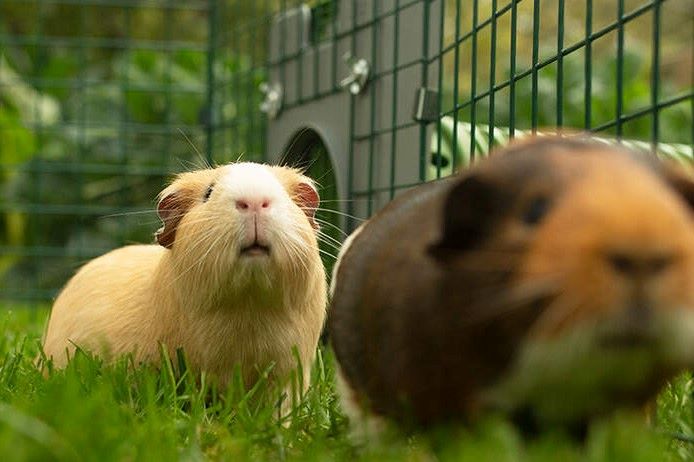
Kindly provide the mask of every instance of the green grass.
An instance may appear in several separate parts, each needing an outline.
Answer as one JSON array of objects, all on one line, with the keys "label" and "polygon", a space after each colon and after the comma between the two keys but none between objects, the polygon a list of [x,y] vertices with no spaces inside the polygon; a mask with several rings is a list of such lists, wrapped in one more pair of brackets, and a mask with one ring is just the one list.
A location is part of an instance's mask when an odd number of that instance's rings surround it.
[{"label": "green grass", "polygon": [[175,367],[152,368],[136,367],[126,358],[112,365],[106,365],[86,354],[78,354],[66,369],[45,374],[35,366],[41,333],[48,313],[44,310],[2,310],[0,315],[0,452],[3,461],[24,460],[221,460],[382,461],[395,460],[418,461],[649,461],[694,459],[694,444],[682,440],[694,433],[693,384],[689,373],[680,377],[659,396],[655,424],[647,425],[642,413],[621,413],[593,424],[585,444],[576,443],[560,432],[548,434],[529,442],[524,441],[510,424],[499,418],[490,418],[470,428],[447,428],[426,435],[408,436],[391,434],[367,446],[354,444],[348,436],[346,420],[339,411],[332,380],[333,366],[330,350],[322,350],[314,371],[311,389],[295,407],[291,425],[282,425],[272,416],[277,392],[260,387],[245,393],[236,385],[221,394],[203,378],[177,373]]}]

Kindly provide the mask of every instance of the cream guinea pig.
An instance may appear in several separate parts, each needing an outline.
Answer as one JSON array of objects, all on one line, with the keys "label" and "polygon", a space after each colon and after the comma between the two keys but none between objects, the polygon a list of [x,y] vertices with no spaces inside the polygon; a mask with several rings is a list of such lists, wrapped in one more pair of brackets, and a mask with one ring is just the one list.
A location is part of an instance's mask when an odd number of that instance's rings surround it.
[{"label": "cream guinea pig", "polygon": [[59,367],[64,365],[76,346],[110,357],[133,352],[137,361],[158,363],[161,343],[171,350],[183,348],[193,369],[214,374],[222,384],[226,383],[236,364],[240,366],[246,386],[251,386],[265,369],[273,363],[272,378],[284,378],[298,365],[292,348],[297,348],[303,368],[305,386],[309,384],[310,370],[324,321],[326,304],[326,275],[319,255],[315,217],[319,196],[313,181],[292,168],[249,163],[237,163],[180,174],[160,195],[157,213],[165,225],[155,234],[159,245],[135,245],[119,248],[89,262],[69,281],[55,301],[49,320],[43,346],[46,354]]},{"label": "cream guinea pig", "polygon": [[390,421],[419,428],[450,421],[469,422],[488,412],[504,412],[530,432],[557,424],[580,432],[592,418],[621,407],[639,406],[651,399],[667,379],[694,364],[694,183],[675,170],[644,155],[578,138],[546,137],[513,144],[460,175],[420,186],[398,197],[353,234],[342,249],[333,280],[328,326],[337,360],[342,403],[356,425],[369,430]]}]

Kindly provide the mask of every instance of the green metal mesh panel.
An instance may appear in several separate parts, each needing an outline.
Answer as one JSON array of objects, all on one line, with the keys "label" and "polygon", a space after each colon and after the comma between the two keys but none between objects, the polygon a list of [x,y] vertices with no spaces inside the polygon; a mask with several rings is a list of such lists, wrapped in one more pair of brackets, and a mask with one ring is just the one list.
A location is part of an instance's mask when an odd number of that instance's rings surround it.
[{"label": "green metal mesh panel", "polygon": [[[126,242],[148,242],[159,223],[153,211],[155,197],[169,175],[206,161],[283,158],[311,165],[311,173],[320,179],[344,175],[339,194],[333,179],[327,181],[328,208],[357,218],[342,222],[329,218],[343,216],[326,210],[324,222],[353,227],[402,191],[424,181],[449,174],[508,138],[558,126],[591,131],[603,139],[636,141],[690,162],[694,143],[694,7],[691,0],[317,0],[306,2],[312,21],[308,36],[279,19],[300,8],[299,1],[184,0],[0,0],[0,219],[0,298],[7,300],[45,300],[51,297],[80,263]],[[374,72],[363,94],[348,97],[345,104],[326,110],[346,113],[347,142],[331,155],[345,157],[346,172],[324,161],[310,161],[322,150],[277,153],[265,131],[306,108],[318,108],[346,92],[339,84],[347,71],[341,55],[350,50],[368,59]],[[269,121],[257,110],[262,98],[257,85],[275,74],[285,89],[284,108],[277,121]],[[412,119],[413,96],[404,91],[414,75],[422,86],[436,91],[434,117],[424,121]],[[415,30],[425,29],[417,46],[404,46]],[[273,36],[278,53],[271,54]]]},{"label": "green metal mesh panel", "polygon": [[211,8],[209,14],[210,27],[209,32],[209,62],[214,63],[210,73],[209,99],[213,108],[211,123],[208,127],[210,142],[206,156],[218,163],[239,160],[262,160],[264,153],[264,119],[260,116],[259,107],[262,97],[258,89],[259,85],[265,80],[265,67],[268,35],[273,12],[278,2],[253,2],[236,0],[210,2]]},{"label": "green metal mesh panel", "polygon": [[[694,5],[686,0],[648,1],[555,1],[449,0],[429,2],[428,12],[439,6],[438,14],[422,15],[427,27],[437,26],[440,32],[436,41],[424,34],[422,85],[438,91],[438,116],[434,122],[423,123],[419,146],[398,144],[398,134],[410,130],[415,121],[400,122],[400,112],[411,113],[411,101],[392,98],[389,107],[383,107],[377,81],[387,79],[393,95],[398,94],[398,77],[421,62],[405,62],[398,40],[379,40],[369,58],[377,69],[366,97],[373,101],[370,115],[355,120],[356,125],[367,123],[369,127],[352,136],[352,144],[368,142],[368,181],[350,180],[351,213],[365,218],[400,191],[414,186],[411,181],[396,181],[396,170],[411,161],[412,150],[419,154],[420,182],[448,175],[509,138],[555,127],[589,131],[609,142],[628,142],[691,163],[694,140],[694,72],[692,63],[694,46]],[[388,21],[394,21],[396,30],[410,27],[412,19],[397,21],[422,2],[402,1],[372,2],[374,31]],[[379,162],[389,164],[390,181],[372,173]],[[426,78],[432,65],[439,67],[435,81]],[[368,206],[360,207],[358,200],[367,200]],[[390,123],[385,125],[390,110]]]},{"label": "green metal mesh panel", "polygon": [[35,301],[50,299],[80,264],[115,247],[133,242],[152,242],[152,234],[159,225],[154,209],[155,198],[171,174],[212,161],[225,161],[243,154],[257,159],[263,151],[263,122],[258,107],[257,83],[262,79],[268,4],[198,0],[0,0],[0,164],[0,300]]},{"label": "green metal mesh panel", "polygon": [[510,137],[548,127],[565,127],[589,131],[606,140],[645,141],[662,154],[691,163],[694,128],[692,116],[694,105],[694,73],[692,65],[694,45],[694,5],[686,0],[650,1],[593,1],[522,1],[444,1],[440,51],[435,57],[441,67],[440,117],[428,177],[449,173],[460,162],[486,152],[488,147]]},{"label": "green metal mesh panel", "polygon": [[[270,124],[271,133],[282,132],[290,118],[312,117],[302,106],[326,115],[335,110],[350,114],[345,127],[348,146],[333,146],[334,168],[343,182],[340,210],[348,215],[346,226],[351,229],[402,191],[425,181],[448,175],[513,137],[562,128],[588,131],[606,142],[623,142],[681,160],[692,167],[694,87],[694,7],[689,0],[579,0],[570,2],[559,0],[446,0],[420,1],[396,0],[313,2],[313,43],[297,45],[290,29],[295,12],[284,2],[280,14],[288,19],[274,24],[280,39],[276,49],[270,42],[269,76],[285,88],[284,112]],[[345,101],[334,96],[344,91],[338,84],[347,71],[341,57],[346,52],[369,61],[372,71],[367,89]],[[434,116],[416,121],[413,117],[413,83],[435,91]]]}]

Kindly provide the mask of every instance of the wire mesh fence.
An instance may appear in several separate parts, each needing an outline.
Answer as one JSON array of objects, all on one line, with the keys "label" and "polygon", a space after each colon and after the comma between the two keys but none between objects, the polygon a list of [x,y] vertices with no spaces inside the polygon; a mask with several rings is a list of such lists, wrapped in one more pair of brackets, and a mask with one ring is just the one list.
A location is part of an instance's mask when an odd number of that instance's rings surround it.
[{"label": "wire mesh fence", "polygon": [[[308,20],[302,22],[296,6],[282,11],[274,20],[272,30],[279,37],[269,43],[268,78],[283,94],[282,112],[269,122],[268,153],[285,152],[294,133],[309,129],[326,147],[333,163],[339,198],[348,200],[341,210],[351,216],[344,224],[351,230],[360,218],[368,217],[405,188],[452,173],[498,144],[514,137],[561,127],[592,132],[606,142],[628,142],[691,165],[694,134],[692,115],[694,104],[693,89],[694,7],[690,2],[677,0],[625,1],[523,1],[477,0],[419,1],[393,0],[323,2],[320,17],[322,35],[301,33],[302,28],[315,29]],[[368,81],[363,85],[349,80],[360,67],[368,69]],[[312,41],[297,41],[301,36],[312,37]]]},{"label": "wire mesh fence", "polygon": [[0,299],[13,302],[48,301],[81,263],[114,247],[132,242],[149,242],[158,224],[153,201],[170,174],[210,162],[226,162],[240,158],[305,165],[323,186],[324,220],[335,239],[384,205],[397,194],[421,182],[448,175],[509,138],[561,127],[590,131],[608,142],[624,140],[690,163],[694,144],[694,4],[689,0],[339,0],[294,1],[185,0],[0,0],[0,209]]},{"label": "wire mesh fence", "polygon": [[[49,300],[80,264],[117,246],[133,242],[150,242],[158,221],[153,209],[155,197],[171,174],[212,161],[230,160],[230,153],[243,150],[258,158],[263,150],[262,122],[259,113],[257,87],[264,66],[263,46],[268,15],[251,2],[181,1],[159,0],[68,0],[16,1],[0,0],[0,154],[3,195],[0,204],[0,297],[5,300]],[[246,38],[246,44],[231,38],[244,35],[243,26],[257,34],[258,40]],[[259,24],[239,23],[230,19],[238,14]]]}]

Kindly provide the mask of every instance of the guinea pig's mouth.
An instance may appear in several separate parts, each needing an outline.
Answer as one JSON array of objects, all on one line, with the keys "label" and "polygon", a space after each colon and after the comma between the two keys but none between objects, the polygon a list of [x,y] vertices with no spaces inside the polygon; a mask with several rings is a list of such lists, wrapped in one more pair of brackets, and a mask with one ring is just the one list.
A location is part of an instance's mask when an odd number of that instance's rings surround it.
[{"label": "guinea pig's mouth", "polygon": [[634,348],[652,346],[657,340],[657,334],[654,329],[643,326],[637,328],[629,327],[617,330],[603,336],[602,335],[601,342],[602,346],[610,348],[610,347],[623,348]]},{"label": "guinea pig's mouth", "polygon": [[241,249],[240,255],[245,256],[269,256],[270,252],[270,247],[259,243],[255,242],[248,246]]},{"label": "guinea pig's mouth", "polygon": [[608,336],[602,338],[602,345],[606,347],[615,347],[620,348],[624,347],[628,348],[633,347],[648,346],[654,342],[654,338],[651,336],[645,335],[641,333],[631,332],[625,332]]}]

